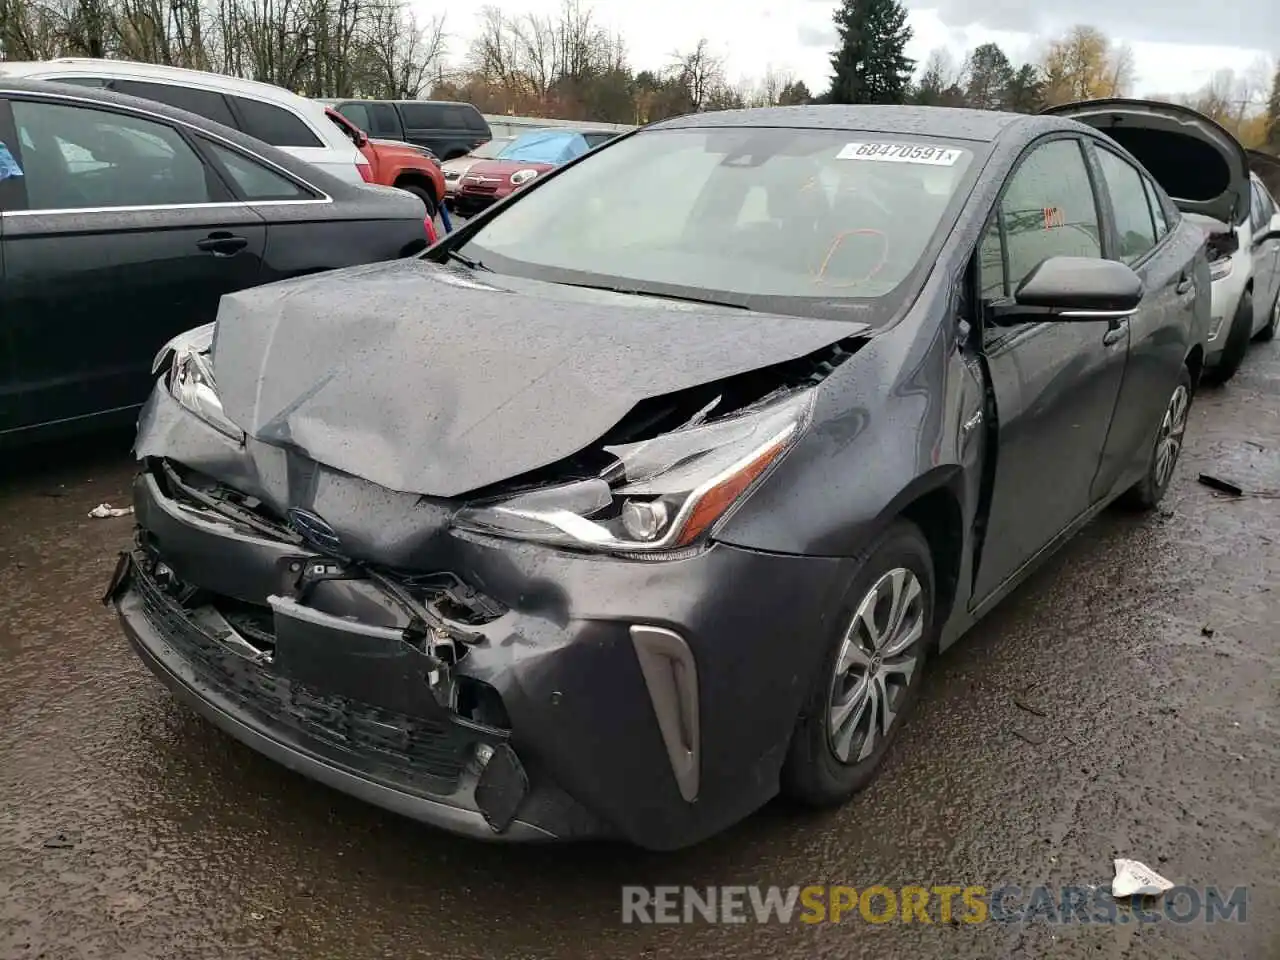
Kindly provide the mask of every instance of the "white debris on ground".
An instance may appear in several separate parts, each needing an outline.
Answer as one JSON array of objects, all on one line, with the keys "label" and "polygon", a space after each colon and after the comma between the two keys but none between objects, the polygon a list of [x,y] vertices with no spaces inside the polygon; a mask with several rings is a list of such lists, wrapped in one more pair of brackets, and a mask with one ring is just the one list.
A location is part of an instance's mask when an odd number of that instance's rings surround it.
[{"label": "white debris on ground", "polygon": [[134,510],[132,506],[124,508],[114,508],[108,503],[102,503],[89,512],[88,516],[92,518],[107,518],[120,517],[132,514]]},{"label": "white debris on ground", "polygon": [[1163,877],[1141,862],[1127,859],[1115,859],[1114,863],[1116,875],[1112,883],[1112,894],[1114,898],[1123,898],[1135,895],[1156,896],[1173,888],[1175,884]]}]

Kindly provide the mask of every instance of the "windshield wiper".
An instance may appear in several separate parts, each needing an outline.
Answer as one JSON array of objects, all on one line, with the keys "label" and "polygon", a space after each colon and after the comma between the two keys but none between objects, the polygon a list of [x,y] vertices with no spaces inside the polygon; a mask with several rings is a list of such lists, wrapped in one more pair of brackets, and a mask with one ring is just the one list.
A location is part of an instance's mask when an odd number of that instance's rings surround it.
[{"label": "windshield wiper", "polygon": [[474,270],[480,270],[493,273],[492,269],[484,265],[481,261],[470,258],[462,254],[455,249],[451,248],[446,251],[446,256],[459,262],[468,268]]},{"label": "windshield wiper", "polygon": [[564,285],[589,289],[599,290],[627,295],[666,299],[675,301],[695,303],[744,310],[751,310],[743,304],[709,298],[672,294],[661,293],[617,286],[596,285],[583,283],[564,283]]}]

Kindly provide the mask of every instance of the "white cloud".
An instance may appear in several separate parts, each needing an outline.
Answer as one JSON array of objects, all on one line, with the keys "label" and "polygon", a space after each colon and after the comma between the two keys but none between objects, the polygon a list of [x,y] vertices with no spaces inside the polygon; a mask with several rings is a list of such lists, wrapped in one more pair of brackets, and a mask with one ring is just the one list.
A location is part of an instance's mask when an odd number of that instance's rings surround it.
[{"label": "white cloud", "polygon": [[[922,61],[934,47],[947,46],[959,60],[967,49],[985,42],[997,42],[1015,63],[1038,55],[1047,37],[1075,23],[1091,23],[1134,49],[1138,94],[1191,92],[1205,83],[1213,72],[1226,66],[1243,72],[1254,60],[1280,48],[1280,17],[1276,0],[1232,0],[1232,17],[1212,17],[1202,0],[1062,0],[1050,7],[1033,7],[1022,0],[909,0],[909,21],[914,34],[907,53]],[[668,66],[674,53],[691,49],[701,37],[709,38],[713,52],[725,60],[729,80],[761,75],[768,68],[792,71],[817,93],[829,83],[829,57],[834,41],[832,0],[794,1],[787,6],[756,0],[582,0],[598,22],[624,37],[633,69]],[[416,0],[417,10],[427,15],[446,11],[452,60],[461,61],[474,31],[476,7],[461,7],[438,0]],[[557,13],[561,0],[488,0],[509,15]]]}]

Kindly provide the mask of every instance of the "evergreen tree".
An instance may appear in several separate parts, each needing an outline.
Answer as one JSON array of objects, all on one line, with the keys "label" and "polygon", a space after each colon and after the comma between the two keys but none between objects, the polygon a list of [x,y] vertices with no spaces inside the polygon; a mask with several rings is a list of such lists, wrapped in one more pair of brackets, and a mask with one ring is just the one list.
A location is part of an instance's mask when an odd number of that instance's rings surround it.
[{"label": "evergreen tree", "polygon": [[969,58],[968,77],[965,93],[966,104],[973,108],[991,110],[1005,109],[1009,90],[1015,76],[1013,68],[1007,57],[997,44],[987,43],[976,47]]},{"label": "evergreen tree", "polygon": [[906,22],[908,12],[899,0],[843,0],[833,17],[841,44],[831,57],[833,76],[828,98],[831,103],[851,104],[866,103],[884,104],[904,102],[915,64],[905,53],[905,47],[913,34]]},{"label": "evergreen tree", "polygon": [[1007,87],[1004,109],[1021,113],[1037,113],[1044,105],[1044,91],[1045,85],[1039,70],[1035,65],[1027,63],[1021,66],[1013,75]]}]

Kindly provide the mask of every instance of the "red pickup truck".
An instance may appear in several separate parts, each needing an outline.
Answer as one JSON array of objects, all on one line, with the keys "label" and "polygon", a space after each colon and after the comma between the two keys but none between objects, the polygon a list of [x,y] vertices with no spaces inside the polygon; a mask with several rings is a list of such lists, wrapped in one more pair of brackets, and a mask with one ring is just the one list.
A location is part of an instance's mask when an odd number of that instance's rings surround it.
[{"label": "red pickup truck", "polygon": [[402,189],[418,196],[426,206],[429,220],[435,217],[445,193],[445,179],[438,159],[425,148],[402,142],[373,139],[344,116],[331,108],[326,108],[326,114],[332,122],[339,126],[369,161],[369,172],[364,174],[370,182]]}]

